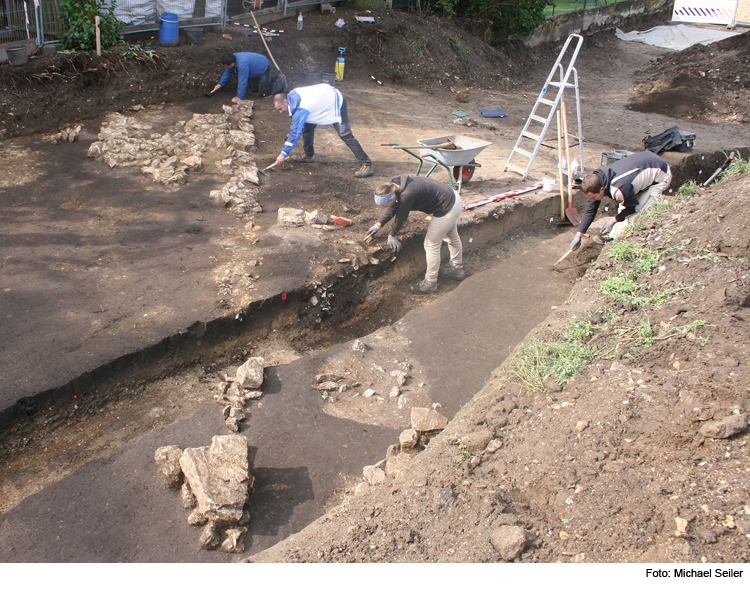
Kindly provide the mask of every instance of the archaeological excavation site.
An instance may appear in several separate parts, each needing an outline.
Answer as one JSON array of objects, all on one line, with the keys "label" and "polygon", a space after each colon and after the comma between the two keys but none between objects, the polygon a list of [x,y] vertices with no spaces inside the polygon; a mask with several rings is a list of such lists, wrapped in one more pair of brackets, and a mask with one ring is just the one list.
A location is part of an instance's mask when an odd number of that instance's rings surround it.
[{"label": "archaeological excavation site", "polygon": [[[20,65],[9,40],[0,70],[0,552],[4,563],[746,563],[750,558],[750,82],[750,31],[738,16],[732,26],[676,21],[679,2],[633,0],[549,16],[534,34],[491,39],[476,20],[406,10],[390,2],[314,4],[284,15],[262,3],[217,24],[196,17],[167,41],[166,24],[136,27],[105,51],[52,51],[43,43]],[[677,47],[642,40],[645,31],[680,26],[711,36]],[[269,70],[247,83],[247,55],[261,55]]]}]

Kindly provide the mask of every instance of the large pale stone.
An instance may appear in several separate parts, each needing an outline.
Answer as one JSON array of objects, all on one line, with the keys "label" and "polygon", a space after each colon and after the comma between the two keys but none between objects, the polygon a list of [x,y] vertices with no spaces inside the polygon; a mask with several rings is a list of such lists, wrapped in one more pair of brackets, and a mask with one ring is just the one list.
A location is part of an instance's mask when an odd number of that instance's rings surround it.
[{"label": "large pale stone", "polygon": [[231,139],[232,146],[239,150],[247,151],[253,148],[255,144],[255,138],[253,133],[237,130],[230,130],[229,134]]},{"label": "large pale stone", "polygon": [[279,208],[278,213],[278,225],[281,227],[293,227],[305,225],[305,213],[302,209],[288,208]]},{"label": "large pale stone", "polygon": [[433,409],[413,407],[411,410],[411,420],[412,428],[420,432],[431,431],[444,429],[447,425],[448,419]]},{"label": "large pale stone", "polygon": [[385,472],[381,468],[374,466],[366,466],[363,470],[363,474],[366,480],[370,485],[374,486],[379,484],[385,481],[386,477]]},{"label": "large pale stone", "polygon": [[231,435],[214,436],[209,447],[186,449],[180,459],[180,465],[187,481],[196,499],[197,506],[196,511],[213,523],[236,524],[242,517],[243,507],[247,500],[249,492],[252,488],[251,478],[248,471],[248,441],[240,435]]},{"label": "large pale stone", "polygon": [[313,210],[315,211],[305,213],[306,222],[309,224],[328,224],[328,216],[319,210]]},{"label": "large pale stone", "polygon": [[256,390],[260,388],[263,382],[264,358],[260,357],[251,357],[243,365],[238,368],[235,381],[241,388],[251,390]]}]

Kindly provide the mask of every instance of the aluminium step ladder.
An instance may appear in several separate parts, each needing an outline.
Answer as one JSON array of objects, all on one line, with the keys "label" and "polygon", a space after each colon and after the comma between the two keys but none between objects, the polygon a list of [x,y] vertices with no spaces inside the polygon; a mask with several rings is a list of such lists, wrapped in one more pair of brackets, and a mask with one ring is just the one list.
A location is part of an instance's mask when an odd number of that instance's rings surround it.
[{"label": "aluminium step ladder", "polygon": [[[567,88],[575,91],[577,129],[578,135],[568,134],[568,142],[571,138],[577,141],[580,149],[580,173],[584,172],[583,140],[581,122],[580,97],[577,71],[574,65],[583,42],[583,37],[578,34],[571,34],[566,41],[542,89],[519,137],[507,160],[504,171],[511,170],[521,175],[523,179],[527,177],[541,145],[545,145],[544,139],[557,111],[564,99],[564,90]],[[549,88],[558,88],[554,99],[547,98]],[[513,164],[514,159],[526,159],[526,164]],[[570,50],[573,54],[567,57],[567,66],[563,65]],[[571,44],[575,39],[576,44],[573,48]]]}]

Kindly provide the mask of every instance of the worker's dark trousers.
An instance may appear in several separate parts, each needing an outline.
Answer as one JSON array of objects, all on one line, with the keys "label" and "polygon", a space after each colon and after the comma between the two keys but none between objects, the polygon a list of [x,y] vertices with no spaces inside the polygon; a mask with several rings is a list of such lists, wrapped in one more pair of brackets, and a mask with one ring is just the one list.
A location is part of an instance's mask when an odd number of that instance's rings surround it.
[{"label": "worker's dark trousers", "polygon": [[[346,99],[343,98],[341,109],[341,123],[336,123],[332,124],[339,136],[351,150],[361,165],[371,165],[371,160],[364,151],[357,139],[353,135],[349,124]],[[311,157],[314,156],[314,136],[315,124],[305,124],[303,131],[303,148],[306,155]]]}]

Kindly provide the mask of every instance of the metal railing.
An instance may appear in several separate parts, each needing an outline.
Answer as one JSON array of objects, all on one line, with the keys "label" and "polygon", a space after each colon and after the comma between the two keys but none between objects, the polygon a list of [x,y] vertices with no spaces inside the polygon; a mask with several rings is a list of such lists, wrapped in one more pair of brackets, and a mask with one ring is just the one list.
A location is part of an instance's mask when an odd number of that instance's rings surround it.
[{"label": "metal railing", "polygon": [[43,40],[43,29],[42,10],[37,1],[31,0],[0,0],[0,43],[4,43],[35,39],[37,44],[41,44]]}]

